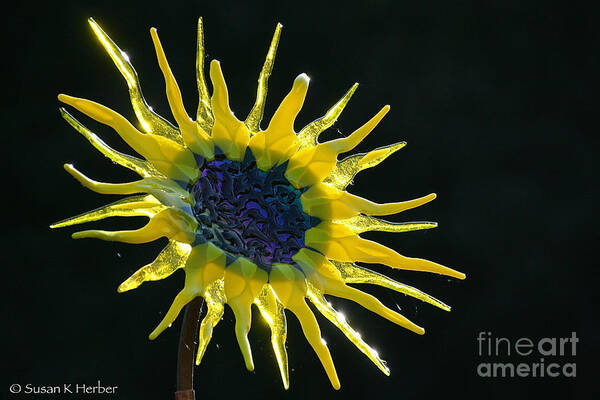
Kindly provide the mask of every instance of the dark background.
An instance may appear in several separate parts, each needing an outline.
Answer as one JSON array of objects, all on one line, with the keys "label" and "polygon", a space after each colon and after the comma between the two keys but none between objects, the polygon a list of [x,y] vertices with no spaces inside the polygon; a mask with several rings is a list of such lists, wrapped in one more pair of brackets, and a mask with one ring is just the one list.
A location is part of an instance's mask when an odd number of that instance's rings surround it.
[{"label": "dark background", "polygon": [[[115,288],[133,272],[153,259],[166,242],[136,246],[91,240],[73,241],[68,235],[77,229],[50,231],[48,224],[113,201],[83,188],[62,170],[62,163],[71,162],[90,177],[109,182],[131,181],[134,175],[105,159],[59,117],[56,94],[61,92],[98,101],[134,120],[124,81],[89,29],[86,18],[92,15],[130,57],[137,70],[147,101],[162,115],[172,120],[148,30],[156,25],[191,115],[197,105],[194,72],[197,16],[204,16],[207,59],[220,59],[229,88],[232,109],[243,119],[254,102],[256,80],[277,21],[284,27],[267,103],[266,122],[299,73],[307,72],[312,82],[297,128],[322,115],[356,80],[362,84],[337,124],[322,137],[329,139],[350,133],[387,103],[393,110],[358,149],[363,151],[405,139],[410,144],[378,167],[359,174],[351,191],[379,202],[410,199],[435,191],[439,197],[431,204],[393,217],[396,221],[431,220],[440,222],[439,229],[401,234],[366,234],[407,255],[436,260],[468,274],[464,282],[433,275],[373,267],[452,304],[451,314],[385,289],[365,288],[428,330],[419,337],[343,300],[332,301],[388,362],[393,375],[386,377],[323,317],[318,317],[343,386],[335,393],[294,317],[287,318],[291,389],[284,393],[270,345],[269,331],[260,318],[255,318],[250,336],[256,364],[255,373],[246,372],[234,337],[232,312],[228,309],[196,374],[197,398],[340,398],[355,395],[376,398],[535,398],[548,393],[554,398],[589,398],[595,390],[598,320],[596,288],[584,289],[584,282],[597,283],[595,196],[597,184],[595,172],[597,91],[592,89],[598,70],[598,36],[592,11],[574,5],[559,7],[547,2],[436,2],[373,1],[361,3],[298,2],[288,4],[204,2],[106,2],[100,7],[70,0],[45,4],[26,2],[8,11],[2,23],[8,31],[3,64],[8,65],[2,107],[5,149],[3,256],[3,353],[5,368],[0,398],[20,398],[9,394],[9,384],[61,385],[67,383],[119,385],[118,394],[83,398],[173,399],[180,318],[153,343],[147,338],[183,284],[183,272],[120,295]],[[580,339],[576,357],[548,357],[545,362],[577,362],[577,378],[481,378],[476,371],[479,362],[539,362],[539,357],[479,357],[476,336],[483,330],[508,339],[570,336],[575,331]],[[113,131],[73,111],[88,126],[118,150],[129,151]],[[96,227],[138,227],[145,221],[138,219],[91,224]]]}]

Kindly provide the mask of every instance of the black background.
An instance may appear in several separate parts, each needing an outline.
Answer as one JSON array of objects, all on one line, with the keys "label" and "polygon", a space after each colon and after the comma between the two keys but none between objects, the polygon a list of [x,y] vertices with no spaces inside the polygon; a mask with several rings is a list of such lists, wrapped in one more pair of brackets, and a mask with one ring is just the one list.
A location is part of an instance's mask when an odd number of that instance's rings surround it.
[{"label": "black background", "polygon": [[[62,170],[62,163],[71,162],[90,177],[109,182],[129,181],[135,176],[101,156],[59,117],[57,92],[93,99],[134,120],[124,81],[89,29],[86,18],[92,15],[130,57],[137,70],[147,101],[162,115],[172,120],[148,30],[156,26],[191,115],[197,105],[194,70],[197,16],[204,16],[207,57],[220,59],[229,88],[232,109],[243,119],[254,102],[256,80],[277,21],[284,27],[267,103],[266,122],[299,73],[307,72],[312,82],[297,128],[322,115],[356,80],[362,84],[337,124],[322,137],[328,140],[349,133],[388,103],[393,111],[359,147],[360,152],[405,139],[409,145],[378,167],[359,174],[351,191],[379,202],[404,200],[436,191],[439,197],[433,203],[392,218],[397,221],[435,220],[439,229],[401,234],[366,234],[409,256],[427,257],[465,272],[468,280],[458,281],[435,275],[375,268],[452,304],[451,314],[384,289],[365,288],[428,330],[425,336],[414,335],[344,300],[331,300],[388,362],[393,374],[387,378],[322,317],[318,317],[342,382],[342,391],[334,392],[294,317],[287,318],[291,389],[284,392],[270,346],[269,330],[256,314],[250,336],[257,369],[247,373],[233,333],[233,314],[228,309],[196,374],[197,398],[346,398],[355,395],[377,398],[534,398],[548,393],[554,398],[590,398],[595,387],[598,321],[596,288],[584,290],[584,282],[597,283],[595,215],[595,160],[597,91],[592,89],[598,69],[598,36],[592,11],[578,6],[561,7],[545,2],[450,2],[429,3],[379,1],[348,3],[314,2],[278,3],[174,2],[105,2],[101,6],[72,1],[37,3],[25,2],[5,15],[5,86],[3,104],[5,162],[3,223],[3,356],[6,368],[0,398],[22,398],[8,393],[9,384],[61,385],[67,383],[119,385],[118,394],[77,398],[173,399],[177,344],[181,317],[153,343],[146,339],[184,282],[182,271],[161,282],[146,283],[134,291],[117,295],[116,286],[158,253],[165,241],[138,246],[68,238],[73,229],[50,231],[48,224],[107,203],[112,200],[84,189]],[[476,375],[479,362],[539,362],[539,356],[480,357],[475,337],[482,331],[510,339],[570,336],[575,331],[580,339],[575,357],[547,357],[545,362],[577,362],[577,378],[483,378]],[[110,129],[78,114],[78,118],[118,150],[128,149]],[[144,220],[96,222],[95,227],[139,227]]]}]

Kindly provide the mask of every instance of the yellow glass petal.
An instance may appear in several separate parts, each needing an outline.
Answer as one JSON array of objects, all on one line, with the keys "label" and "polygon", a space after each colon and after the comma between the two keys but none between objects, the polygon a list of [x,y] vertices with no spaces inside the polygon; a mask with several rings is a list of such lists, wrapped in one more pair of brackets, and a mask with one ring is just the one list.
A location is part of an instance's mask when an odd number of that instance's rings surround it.
[{"label": "yellow glass petal", "polygon": [[264,171],[268,170],[275,165],[286,161],[297,149],[296,138],[296,134],[294,130],[294,121],[302,106],[308,89],[309,79],[305,74],[301,74],[295,80],[292,89],[279,106],[270,122],[267,130],[259,132],[251,138],[249,145],[253,153],[257,163],[258,168]]},{"label": "yellow glass petal", "polygon": [[282,25],[278,23],[275,30],[267,55],[258,79],[258,83],[256,100],[254,105],[245,121],[245,123],[251,136],[260,131],[260,124],[263,117],[265,104],[268,91],[268,80],[271,74],[273,67],[279,41],[281,33]]},{"label": "yellow glass petal", "polygon": [[209,284],[204,294],[207,310],[206,314],[201,323],[199,330],[199,337],[196,361],[196,365],[199,365],[210,341],[211,340],[214,327],[218,324],[222,317],[224,312],[224,305],[226,301],[224,290],[224,279],[219,279]]},{"label": "yellow glass petal", "polygon": [[219,62],[214,59],[210,65],[210,76],[213,86],[213,94],[211,100],[211,104],[215,121],[212,131],[212,138],[215,144],[222,149],[228,159],[236,161],[242,161],[249,141],[249,134],[245,124],[239,121],[234,115],[229,106],[229,98],[227,88]]},{"label": "yellow glass petal", "polygon": [[100,220],[111,217],[146,216],[150,218],[167,208],[151,195],[140,195],[128,197],[96,209],[61,221],[50,225],[50,228],[60,228],[73,225]]},{"label": "yellow glass petal", "polygon": [[59,100],[74,107],[83,113],[100,122],[113,128],[129,146],[149,161],[160,171],[171,178],[186,181],[195,179],[198,173],[196,161],[190,151],[170,140],[160,136],[149,134],[144,134],[136,129],[127,119],[114,111],[98,103],[88,100],[60,94]]},{"label": "yellow glass petal", "polygon": [[269,277],[269,283],[275,294],[284,307],[288,309],[294,313],[298,319],[302,327],[305,336],[321,362],[329,378],[332,385],[335,389],[339,389],[340,385],[335,368],[328,349],[325,343],[322,339],[319,327],[314,315],[305,303],[306,287],[306,283],[304,275],[296,268],[287,264],[274,264]]},{"label": "yellow glass petal", "polygon": [[287,334],[287,323],[283,304],[278,300],[269,284],[266,284],[259,295],[254,302],[259,309],[263,318],[269,326],[271,331],[271,342],[280,372],[283,384],[286,391],[289,387],[289,378],[288,357],[285,345]]},{"label": "yellow glass petal", "polygon": [[144,132],[165,137],[183,146],[183,140],[178,130],[167,121],[152,111],[152,109],[146,102],[142,94],[137,74],[129,60],[127,54],[120,49],[91,17],[88,21],[93,31],[125,79],[128,85],[132,106]]},{"label": "yellow glass petal", "polygon": [[314,147],[306,148],[299,151],[291,157],[285,174],[286,178],[297,188],[305,187],[323,181],[330,173],[334,168],[337,162],[337,156],[341,153],[352,150],[357,145],[374,129],[389,110],[390,106],[385,106],[370,120],[347,137],[342,138],[319,144]]},{"label": "yellow glass petal", "polygon": [[253,300],[243,297],[239,297],[232,300],[228,300],[228,303],[232,310],[235,316],[235,332],[239,347],[244,359],[245,365],[248,371],[254,371],[254,366],[251,348],[247,335],[250,329],[252,316],[251,307]]},{"label": "yellow glass petal", "polygon": [[381,286],[418,299],[422,301],[433,305],[446,311],[450,311],[451,307],[429,295],[415,288],[391,279],[386,276],[370,270],[348,262],[330,261],[339,271],[344,282],[349,283],[363,284],[363,283]]},{"label": "yellow glass petal", "polygon": [[64,164],[64,169],[80,183],[85,187],[95,192],[103,194],[131,194],[145,192],[143,188],[143,180],[118,184],[99,182],[89,178],[79,171],[71,164]]},{"label": "yellow glass petal", "polygon": [[421,335],[425,333],[425,330],[400,314],[384,306],[378,299],[373,296],[339,282],[331,282],[331,284],[327,286],[325,294],[329,294],[334,296],[351,300],[359,304],[365,308],[396,324]]},{"label": "yellow glass petal", "polygon": [[304,73],[295,78],[293,86],[291,90],[281,103],[272,118],[267,129],[270,133],[275,134],[279,131],[290,132],[294,132],[294,122],[304,103],[310,80],[307,75]]},{"label": "yellow glass petal", "polygon": [[[169,310],[161,322],[157,327],[150,335],[150,339],[153,340],[176,319],[182,308],[196,296],[206,296],[206,289],[215,281],[222,280],[223,276],[225,257],[224,253],[213,245],[209,243],[196,246],[192,248],[185,262],[185,267],[186,276],[184,289],[177,295]],[[218,289],[217,285],[214,289]]]},{"label": "yellow glass petal", "polygon": [[361,214],[347,219],[334,220],[331,222],[335,223],[342,224],[349,228],[355,233],[359,234],[364,232],[371,231],[400,232],[404,232],[434,228],[438,226],[438,224],[433,222],[420,222],[398,223],[390,222]]},{"label": "yellow glass petal", "polygon": [[110,147],[96,135],[84,126],[63,108],[60,109],[61,116],[74,128],[80,133],[101,153],[114,162],[135,172],[144,177],[151,177],[163,176],[163,174],[155,168],[152,164],[147,161],[139,159],[135,157],[118,152]]},{"label": "yellow glass petal", "polygon": [[187,243],[192,243],[195,238],[195,231],[197,227],[197,222],[183,212],[175,209],[169,208],[153,216],[150,220],[144,227],[134,230],[113,231],[93,230],[80,231],[72,234],[72,239],[93,238],[109,241],[116,241],[135,244],[145,243],[153,241],[163,237]]},{"label": "yellow glass petal", "polygon": [[344,225],[323,222],[317,226],[307,231],[305,235],[306,245],[319,251],[329,258],[337,261],[350,262],[380,263],[393,268],[437,273],[461,279],[466,279],[464,274],[434,262],[422,259],[406,257],[378,243],[361,238]]},{"label": "yellow glass petal", "polygon": [[346,337],[362,352],[386,375],[391,374],[384,360],[380,358],[377,351],[372,348],[362,340],[361,335],[352,328],[347,322],[343,314],[336,311],[326,300],[320,291],[311,285],[309,283],[307,291],[307,296],[317,308],[321,314],[325,316],[329,320],[339,329],[343,332]]},{"label": "yellow glass petal", "polygon": [[181,188],[178,184],[171,180],[162,178],[144,178],[140,180],[132,182],[115,184],[99,182],[92,180],[80,172],[70,164],[65,164],[64,168],[70,174],[80,183],[85,187],[98,193],[107,194],[123,194],[146,193],[151,194],[164,208],[169,207],[175,207],[190,214],[192,213],[191,208],[193,201],[191,194]]},{"label": "yellow glass petal", "polygon": [[317,355],[334,389],[339,390],[341,386],[332,358],[325,341],[321,338],[321,331],[314,315],[306,303],[303,296],[294,297],[294,301],[289,302],[286,308],[293,312],[299,321],[301,325],[304,334],[307,340]]},{"label": "yellow glass petal", "polygon": [[150,32],[154,44],[159,66],[163,74],[165,82],[167,98],[173,115],[179,127],[184,142],[187,147],[196,153],[201,155],[206,158],[211,159],[213,156],[213,145],[207,133],[201,129],[197,123],[190,118],[186,111],[184,106],[181,92],[169,65],[157,32],[156,28],[152,28]]},{"label": "yellow glass petal", "polygon": [[166,247],[162,250],[153,262],[144,266],[137,271],[119,286],[118,292],[125,292],[139,287],[143,282],[150,281],[155,281],[165,279],[178,269],[184,267],[191,251],[191,247],[189,244],[180,242],[174,240],[170,240]]},{"label": "yellow glass petal", "polygon": [[152,340],[156,339],[166,328],[170,327],[175,320],[179,314],[182,308],[197,296],[200,294],[184,289],[178,293],[173,302],[162,321],[159,324],[150,334],[148,339]]},{"label": "yellow glass petal", "polygon": [[386,105],[373,117],[366,123],[348,136],[330,141],[322,144],[323,147],[329,148],[332,153],[340,154],[352,150],[369,134],[370,134],[390,110],[390,106]]},{"label": "yellow glass petal", "polygon": [[205,55],[204,51],[203,30],[203,21],[201,17],[198,19],[197,40],[196,67],[197,87],[198,87],[199,101],[197,112],[197,123],[204,132],[210,132],[214,123],[214,119],[211,108],[210,97],[205,79],[204,68],[204,59]]},{"label": "yellow glass petal", "polygon": [[227,302],[233,311],[236,319],[235,329],[236,335],[246,366],[249,371],[253,371],[254,367],[250,345],[247,336],[250,329],[251,319],[251,306],[254,301],[259,295],[268,278],[267,273],[245,258],[237,258],[225,271],[225,294],[227,298]]},{"label": "yellow glass petal", "polygon": [[361,213],[371,216],[391,215],[420,206],[436,198],[436,194],[433,193],[423,197],[403,202],[379,204],[341,190],[332,187],[326,184],[321,183],[312,186],[302,194],[301,199],[304,212],[311,216],[315,216],[323,220],[334,220],[351,218]]},{"label": "yellow glass petal", "polygon": [[352,96],[358,87],[358,83],[355,83],[341,99],[331,108],[327,112],[324,116],[310,123],[298,133],[298,139],[301,149],[315,146],[317,143],[318,136],[324,131],[334,124],[337,119],[342,112]]},{"label": "yellow glass petal", "polygon": [[350,184],[357,173],[365,169],[376,166],[386,158],[406,145],[406,142],[400,142],[395,144],[383,147],[372,151],[368,153],[357,154],[349,156],[343,160],[336,163],[336,165],[329,175],[322,181],[338,189],[343,190]]}]

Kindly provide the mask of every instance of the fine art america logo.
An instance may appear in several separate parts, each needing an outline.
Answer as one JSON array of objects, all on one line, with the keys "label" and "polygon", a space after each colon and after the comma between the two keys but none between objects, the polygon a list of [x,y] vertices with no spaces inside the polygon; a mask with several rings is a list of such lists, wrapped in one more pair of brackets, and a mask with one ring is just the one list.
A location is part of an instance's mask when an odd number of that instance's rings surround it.
[{"label": "fine art america logo", "polygon": [[479,361],[477,368],[477,375],[484,378],[502,377],[507,378],[554,378],[561,377],[576,378],[576,363],[574,362],[577,351],[578,338],[575,332],[571,332],[570,336],[564,337],[546,337],[535,339],[524,337],[516,339],[511,339],[504,337],[496,337],[490,332],[479,332],[477,339]]}]

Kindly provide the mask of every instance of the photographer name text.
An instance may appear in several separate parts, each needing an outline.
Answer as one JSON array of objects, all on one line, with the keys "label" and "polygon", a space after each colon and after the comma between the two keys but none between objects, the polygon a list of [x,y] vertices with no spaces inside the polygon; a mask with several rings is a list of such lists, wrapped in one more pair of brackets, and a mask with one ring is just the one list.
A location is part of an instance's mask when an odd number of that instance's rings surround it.
[{"label": "photographer name text", "polygon": [[61,394],[65,395],[72,394],[114,394],[118,391],[118,386],[112,385],[105,385],[99,379],[95,384],[77,383],[65,383],[58,385],[42,385],[30,383],[21,384],[17,383],[10,385],[9,392],[15,394],[30,394],[34,395],[41,394]]}]

